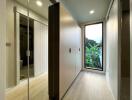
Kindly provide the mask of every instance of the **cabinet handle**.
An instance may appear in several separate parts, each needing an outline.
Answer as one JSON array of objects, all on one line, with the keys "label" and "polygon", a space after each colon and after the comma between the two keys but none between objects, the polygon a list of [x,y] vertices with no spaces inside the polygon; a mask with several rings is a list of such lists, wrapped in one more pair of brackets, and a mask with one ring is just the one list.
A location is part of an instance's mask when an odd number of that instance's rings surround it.
[{"label": "cabinet handle", "polygon": [[79,50],[80,52],[80,47]]},{"label": "cabinet handle", "polygon": [[69,48],[69,53],[71,53],[71,48]]}]

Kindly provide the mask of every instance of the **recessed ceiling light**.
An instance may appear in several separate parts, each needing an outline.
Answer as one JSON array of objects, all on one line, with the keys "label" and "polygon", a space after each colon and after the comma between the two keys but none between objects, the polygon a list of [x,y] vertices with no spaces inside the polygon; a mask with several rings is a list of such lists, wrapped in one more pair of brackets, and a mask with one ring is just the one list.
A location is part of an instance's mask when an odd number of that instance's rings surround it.
[{"label": "recessed ceiling light", "polygon": [[36,3],[37,5],[41,7],[43,4],[40,0],[37,0]]},{"label": "recessed ceiling light", "polygon": [[96,12],[93,10],[92,10],[88,13],[93,14]]}]

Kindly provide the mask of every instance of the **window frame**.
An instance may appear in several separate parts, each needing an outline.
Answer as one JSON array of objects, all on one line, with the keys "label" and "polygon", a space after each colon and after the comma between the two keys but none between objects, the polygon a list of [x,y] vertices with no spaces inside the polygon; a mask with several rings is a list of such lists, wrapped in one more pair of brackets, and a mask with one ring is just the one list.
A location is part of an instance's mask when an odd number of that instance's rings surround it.
[{"label": "window frame", "polygon": [[[84,39],[83,37],[84,41],[84,45],[83,50],[84,48],[84,54],[83,52],[84,58],[83,56],[84,60],[83,62],[84,64],[84,69],[88,70],[88,69],[92,70],[99,71],[103,72],[104,70],[104,23],[105,22],[102,21],[98,22],[87,24],[84,25]],[[85,63],[85,57],[86,59],[85,54],[86,50],[85,49],[85,38],[86,36],[85,37],[86,33],[85,29],[86,31],[86,26],[92,25],[96,25],[97,24],[102,24],[102,69],[95,68],[89,67],[86,68]]]}]

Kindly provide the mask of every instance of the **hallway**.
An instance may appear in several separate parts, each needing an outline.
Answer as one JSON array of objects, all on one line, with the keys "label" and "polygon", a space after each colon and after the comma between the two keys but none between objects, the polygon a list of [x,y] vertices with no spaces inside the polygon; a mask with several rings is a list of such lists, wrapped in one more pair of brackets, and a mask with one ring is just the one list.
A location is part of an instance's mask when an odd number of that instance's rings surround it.
[{"label": "hallway", "polygon": [[0,100],[132,100],[132,78],[131,80],[132,72],[132,60],[130,59],[132,56],[132,45],[131,47],[132,39],[132,33],[131,29],[132,25],[130,25],[132,16],[130,6],[132,2],[129,0],[82,0],[2,0],[0,10],[2,16],[0,19],[0,44],[1,48],[0,53],[1,57],[0,64]]},{"label": "hallway", "polygon": [[75,82],[69,90],[65,96],[63,100],[114,100],[110,91],[107,85],[107,83],[104,75],[100,74],[93,73],[89,72],[81,72],[78,77],[75,81]]}]

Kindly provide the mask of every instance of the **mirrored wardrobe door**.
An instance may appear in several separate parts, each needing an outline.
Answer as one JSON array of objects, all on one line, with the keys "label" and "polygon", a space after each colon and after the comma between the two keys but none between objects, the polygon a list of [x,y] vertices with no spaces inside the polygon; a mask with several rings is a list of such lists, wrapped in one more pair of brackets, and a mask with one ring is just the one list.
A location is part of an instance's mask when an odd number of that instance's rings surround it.
[{"label": "mirrored wardrobe door", "polygon": [[6,91],[5,99],[8,100],[28,100],[28,70],[27,66],[28,66],[27,58],[27,54],[26,54],[28,46],[27,42],[28,38],[27,39],[28,33],[28,16],[27,18],[28,12],[27,6],[28,2],[27,0],[7,0],[7,24],[6,41]]},{"label": "mirrored wardrobe door", "polygon": [[29,48],[30,52],[29,63],[29,73],[30,77],[29,88],[29,96],[30,100],[48,100],[48,7],[50,4],[49,0],[30,0],[29,3],[29,10],[30,8],[29,15],[29,35]]}]

